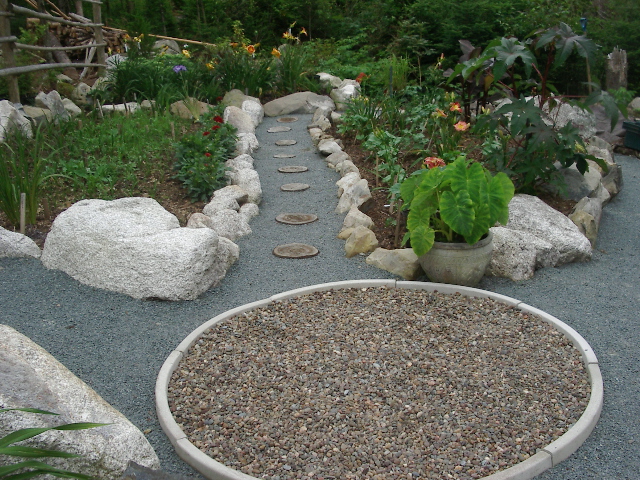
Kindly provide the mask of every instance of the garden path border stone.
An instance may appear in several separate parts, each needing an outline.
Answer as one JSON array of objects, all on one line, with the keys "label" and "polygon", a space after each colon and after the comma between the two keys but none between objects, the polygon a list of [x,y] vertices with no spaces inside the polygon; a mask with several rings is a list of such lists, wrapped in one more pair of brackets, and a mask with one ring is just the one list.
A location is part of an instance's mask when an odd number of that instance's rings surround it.
[{"label": "garden path border stone", "polygon": [[465,296],[487,298],[510,305],[519,310],[536,315],[566,336],[580,353],[589,377],[591,388],[589,403],[578,421],[568,429],[566,433],[550,444],[543,447],[533,456],[514,466],[485,477],[484,480],[524,480],[529,479],[551,468],[566,459],[579,448],[593,430],[600,416],[603,403],[603,383],[598,361],[591,347],[581,335],[568,325],[553,316],[514,298],[474,288],[444,284],[388,280],[354,280],[314,285],[292,290],[234,308],[213,318],[190,333],[167,358],[160,371],[156,383],[156,409],[160,424],[180,457],[201,473],[207,478],[219,480],[255,480],[255,478],[228,467],[205,454],[189,441],[186,435],[175,421],[169,406],[168,390],[171,377],[181,360],[206,330],[237,315],[266,306],[274,302],[317,292],[351,288],[362,288],[385,286],[389,288],[414,289],[447,294],[459,293]]}]

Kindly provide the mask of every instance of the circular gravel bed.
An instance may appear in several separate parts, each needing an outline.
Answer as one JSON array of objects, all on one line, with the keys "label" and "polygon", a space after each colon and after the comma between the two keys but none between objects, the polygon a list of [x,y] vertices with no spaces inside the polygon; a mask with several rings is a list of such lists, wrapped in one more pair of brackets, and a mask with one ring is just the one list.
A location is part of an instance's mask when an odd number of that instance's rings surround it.
[{"label": "circular gravel bed", "polygon": [[[213,459],[250,476],[269,479],[316,479],[481,478],[528,460],[534,475],[556,463],[551,457],[559,449],[547,448],[575,424],[588,407],[591,388],[586,349],[577,350],[583,340],[570,339],[547,322],[510,302],[430,291],[383,287],[326,290],[264,302],[214,325],[190,339],[191,347],[173,360],[171,378],[165,370],[168,407],[177,425],[165,427],[175,444],[179,437]],[[565,459],[586,437],[597,420],[600,408],[573,442],[572,449],[558,454]]]}]

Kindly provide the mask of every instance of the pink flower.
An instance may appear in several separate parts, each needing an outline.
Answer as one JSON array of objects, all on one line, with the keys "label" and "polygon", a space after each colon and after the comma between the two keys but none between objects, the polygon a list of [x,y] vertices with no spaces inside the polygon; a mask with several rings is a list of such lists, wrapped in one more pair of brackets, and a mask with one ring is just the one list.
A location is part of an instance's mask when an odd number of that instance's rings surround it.
[{"label": "pink flower", "polygon": [[433,116],[441,118],[446,118],[447,116],[447,114],[441,109],[437,109],[433,114]]},{"label": "pink flower", "polygon": [[429,169],[435,168],[438,167],[444,167],[447,165],[446,164],[443,159],[442,159],[438,157],[426,157],[424,161],[424,165]]},{"label": "pink flower", "polygon": [[458,131],[462,132],[467,130],[470,128],[470,124],[466,122],[462,121],[458,121],[454,126],[454,128]]}]

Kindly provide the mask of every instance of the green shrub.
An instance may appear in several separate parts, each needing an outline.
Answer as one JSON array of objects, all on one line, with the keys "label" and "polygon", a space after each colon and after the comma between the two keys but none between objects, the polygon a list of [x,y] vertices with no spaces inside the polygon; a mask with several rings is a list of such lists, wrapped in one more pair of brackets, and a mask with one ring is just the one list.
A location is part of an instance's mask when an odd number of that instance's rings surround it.
[{"label": "green shrub", "polygon": [[209,113],[202,118],[204,128],[183,138],[176,146],[176,154],[177,160],[173,168],[178,172],[174,177],[181,181],[188,192],[189,197],[194,201],[208,201],[215,190],[225,185],[226,160],[232,157],[236,143],[236,129],[231,125],[223,122],[219,109]]}]

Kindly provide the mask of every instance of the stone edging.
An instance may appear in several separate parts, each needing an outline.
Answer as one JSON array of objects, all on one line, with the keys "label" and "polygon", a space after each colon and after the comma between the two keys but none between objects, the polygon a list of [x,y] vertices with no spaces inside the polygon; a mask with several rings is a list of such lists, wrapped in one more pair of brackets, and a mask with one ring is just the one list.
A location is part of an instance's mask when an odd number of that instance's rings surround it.
[{"label": "stone edging", "polygon": [[167,393],[172,374],[184,356],[207,329],[234,316],[269,304],[273,302],[316,292],[337,289],[378,287],[401,288],[430,291],[436,291],[447,294],[459,293],[466,296],[488,298],[510,305],[523,311],[536,315],[565,335],[580,352],[590,379],[591,391],[589,403],[580,418],[566,433],[550,444],[542,448],[530,458],[514,466],[485,477],[484,480],[525,480],[530,479],[563,461],[579,448],[593,430],[600,416],[603,403],[603,382],[597,358],[591,347],[581,335],[568,325],[556,318],[534,307],[507,296],[474,288],[444,284],[391,280],[352,280],[315,285],[292,290],[231,309],[206,322],[188,335],[168,357],[161,368],[157,378],[155,390],[157,415],[163,430],[182,459],[209,479],[224,480],[256,480],[256,478],[230,468],[208,456],[191,443],[174,419],[169,407]]}]

